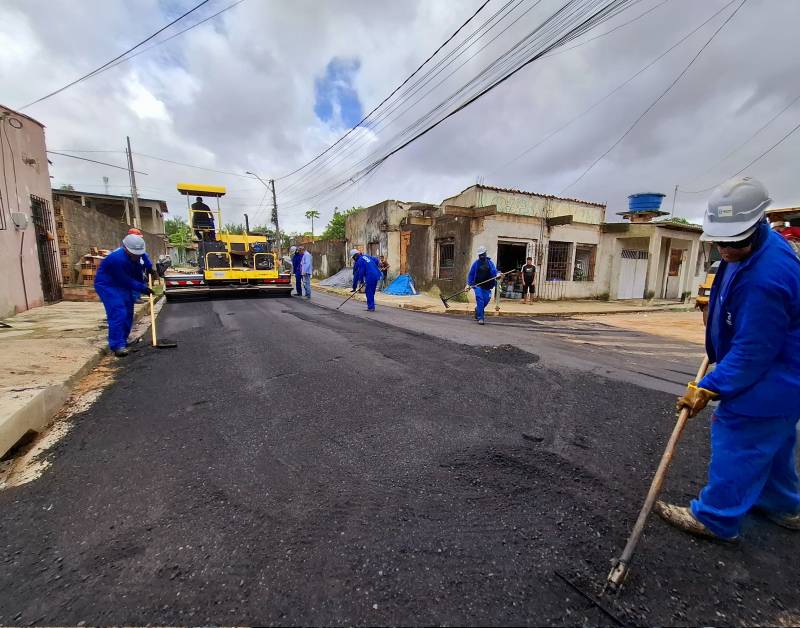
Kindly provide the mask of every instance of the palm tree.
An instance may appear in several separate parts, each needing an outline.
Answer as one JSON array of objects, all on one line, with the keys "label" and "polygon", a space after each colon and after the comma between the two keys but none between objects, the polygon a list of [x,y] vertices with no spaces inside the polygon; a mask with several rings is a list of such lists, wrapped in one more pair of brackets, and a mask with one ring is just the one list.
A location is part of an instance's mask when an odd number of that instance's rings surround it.
[{"label": "palm tree", "polygon": [[311,209],[305,212],[305,217],[311,221],[311,229],[312,239],[314,236],[314,219],[319,218],[320,214],[317,210]]}]

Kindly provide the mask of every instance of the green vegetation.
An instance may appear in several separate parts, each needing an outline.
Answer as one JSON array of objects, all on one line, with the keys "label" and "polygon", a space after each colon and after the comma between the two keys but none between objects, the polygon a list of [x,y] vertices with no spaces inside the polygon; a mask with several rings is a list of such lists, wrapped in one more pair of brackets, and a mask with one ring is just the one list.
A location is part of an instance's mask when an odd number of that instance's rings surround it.
[{"label": "green vegetation", "polygon": [[345,240],[345,235],[346,217],[364,208],[360,207],[353,207],[343,212],[335,211],[331,220],[326,227],[321,236],[321,239],[326,240]]},{"label": "green vegetation", "polygon": [[311,221],[311,236],[313,239],[314,233],[314,220],[320,217],[319,211],[312,209],[305,212],[305,217]]},{"label": "green vegetation", "polygon": [[192,243],[192,235],[189,227],[185,220],[179,216],[167,219],[164,224],[165,226],[165,232],[171,244],[179,248],[186,248]]}]

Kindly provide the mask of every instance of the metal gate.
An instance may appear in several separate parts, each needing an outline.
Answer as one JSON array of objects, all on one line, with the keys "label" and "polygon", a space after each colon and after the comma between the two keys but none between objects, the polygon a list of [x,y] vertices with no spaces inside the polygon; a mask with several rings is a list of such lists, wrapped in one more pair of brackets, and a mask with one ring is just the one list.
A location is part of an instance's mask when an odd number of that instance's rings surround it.
[{"label": "metal gate", "polygon": [[648,251],[628,249],[622,249],[621,256],[617,293],[616,298],[621,299],[640,299],[644,297],[648,260]]},{"label": "metal gate", "polygon": [[572,279],[571,275],[573,242],[550,241],[539,247],[536,258],[538,261],[537,298],[547,300],[564,299],[568,282]]},{"label": "metal gate", "polygon": [[58,253],[55,238],[55,231],[48,202],[44,199],[31,194],[31,214],[35,232],[39,263],[42,289],[45,302],[51,303],[58,301],[62,298],[61,286],[58,269]]}]

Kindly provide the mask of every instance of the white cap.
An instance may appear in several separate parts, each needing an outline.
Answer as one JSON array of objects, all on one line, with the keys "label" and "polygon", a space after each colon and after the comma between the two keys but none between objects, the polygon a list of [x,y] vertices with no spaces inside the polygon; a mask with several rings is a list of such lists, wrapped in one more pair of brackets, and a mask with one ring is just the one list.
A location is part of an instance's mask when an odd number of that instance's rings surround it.
[{"label": "white cap", "polygon": [[355,248],[350,251],[350,256],[351,258],[356,256],[357,255],[361,254],[361,252]]},{"label": "white cap", "polygon": [[291,246],[289,250],[290,254],[291,253],[295,252],[297,247],[295,246]]},{"label": "white cap", "polygon": [[487,249],[485,246],[481,245],[477,248],[478,255],[482,255],[487,253]]},{"label": "white cap", "polygon": [[122,243],[123,247],[129,252],[135,255],[143,255],[146,250],[146,246],[144,238],[141,235],[129,234],[123,238]]}]

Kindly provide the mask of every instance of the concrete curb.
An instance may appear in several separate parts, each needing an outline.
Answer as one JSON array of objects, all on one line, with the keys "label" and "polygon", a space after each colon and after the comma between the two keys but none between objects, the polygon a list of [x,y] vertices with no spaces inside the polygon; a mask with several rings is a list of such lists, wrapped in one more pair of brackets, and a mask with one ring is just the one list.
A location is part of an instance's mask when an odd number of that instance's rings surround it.
[{"label": "concrete curb", "polygon": [[[77,365],[74,371],[62,382],[44,387],[36,392],[18,408],[6,415],[5,412],[0,413],[0,457],[10,449],[29,431],[40,432],[46,428],[68,399],[75,385],[98,365],[102,358],[109,354],[105,340],[97,342],[96,351],[82,363]],[[150,314],[147,305],[134,314],[134,325]],[[147,331],[147,326],[133,331],[134,338],[141,338]],[[159,298],[155,312],[156,317],[163,305],[163,299]]]},{"label": "concrete curb", "polygon": [[[583,315],[599,315],[649,313],[677,311],[690,311],[695,308],[687,305],[644,306],[598,311],[579,311],[539,312],[494,311],[494,302],[486,310],[487,316],[514,317],[567,317]],[[442,311],[437,305],[417,305],[410,303],[377,303],[382,306],[421,312],[438,315],[459,316],[469,316],[470,312],[456,309]],[[325,286],[314,286],[313,288],[325,293],[343,297],[348,296],[350,291],[343,292],[339,289],[330,288]],[[365,297],[359,293],[351,300],[365,302]]]}]

